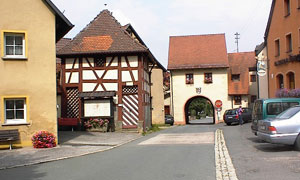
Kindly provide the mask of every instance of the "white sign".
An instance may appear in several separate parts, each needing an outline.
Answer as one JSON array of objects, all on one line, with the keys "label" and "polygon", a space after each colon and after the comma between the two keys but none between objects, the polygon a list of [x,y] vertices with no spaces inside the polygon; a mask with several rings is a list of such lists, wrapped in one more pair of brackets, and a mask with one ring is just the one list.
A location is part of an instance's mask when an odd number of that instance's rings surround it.
[{"label": "white sign", "polygon": [[111,116],[111,107],[110,100],[85,100],[84,103],[84,116],[87,117],[107,116]]},{"label": "white sign", "polygon": [[260,76],[265,76],[266,74],[267,66],[265,62],[266,61],[258,61],[257,64],[257,74]]}]

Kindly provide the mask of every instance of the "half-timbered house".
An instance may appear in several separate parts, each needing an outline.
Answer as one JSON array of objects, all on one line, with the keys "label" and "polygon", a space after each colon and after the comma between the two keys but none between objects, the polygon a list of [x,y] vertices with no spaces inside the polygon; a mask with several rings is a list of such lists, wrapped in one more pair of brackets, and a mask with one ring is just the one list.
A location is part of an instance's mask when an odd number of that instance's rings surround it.
[{"label": "half-timbered house", "polygon": [[58,51],[57,56],[62,59],[62,66],[61,81],[62,93],[61,114],[62,118],[72,118],[81,122],[88,118],[105,118],[110,119],[111,130],[118,129],[136,129],[140,131],[145,129],[151,126],[151,119],[150,98],[151,94],[150,85],[150,74],[151,70],[157,63],[155,58],[134,30],[131,25],[121,26],[108,10],[104,10],[92,21],[67,45]]}]

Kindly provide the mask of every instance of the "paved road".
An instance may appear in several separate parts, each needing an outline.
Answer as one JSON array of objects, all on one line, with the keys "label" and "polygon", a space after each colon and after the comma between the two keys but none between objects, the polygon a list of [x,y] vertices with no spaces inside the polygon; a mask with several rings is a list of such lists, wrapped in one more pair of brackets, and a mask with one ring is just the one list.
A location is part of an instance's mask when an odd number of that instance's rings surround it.
[{"label": "paved road", "polygon": [[300,152],[294,150],[292,146],[270,144],[261,141],[251,132],[250,127],[251,123],[247,123],[242,126],[231,126],[223,125],[218,128],[223,130],[227,146],[239,180],[300,180]]},{"label": "paved road", "polygon": [[214,139],[214,132],[218,129],[222,129],[225,138],[227,147],[237,174],[238,179],[243,180],[296,180],[300,179],[300,152],[294,151],[293,147],[288,146],[268,144],[258,140],[250,131],[250,124],[246,124],[242,126],[229,126],[222,124],[217,125],[197,125],[179,126],[146,136],[135,141],[112,150],[80,157],[59,161],[26,167],[3,170],[0,171],[0,180],[5,179],[44,179],[83,180],[95,179],[108,180],[170,180],[194,180],[198,179],[209,180],[216,179]]},{"label": "paved road", "polygon": [[215,179],[214,142],[214,134],[216,127],[207,125],[201,126],[192,125],[188,126],[181,126],[165,130],[139,139],[133,142],[112,150],[81,157],[20,168],[10,169],[0,171],[0,179],[43,179],[50,180],[54,179],[73,180],[93,179],[110,180],[154,180],[174,180],[178,179],[185,180],[203,179],[207,180],[211,180]]}]

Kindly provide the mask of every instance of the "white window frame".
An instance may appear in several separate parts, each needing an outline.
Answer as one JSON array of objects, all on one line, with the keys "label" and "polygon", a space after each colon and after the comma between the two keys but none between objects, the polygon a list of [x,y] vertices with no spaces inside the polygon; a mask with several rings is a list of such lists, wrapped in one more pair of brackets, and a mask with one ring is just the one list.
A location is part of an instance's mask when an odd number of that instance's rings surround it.
[{"label": "white window frame", "polygon": [[[4,98],[4,120],[5,124],[25,124],[27,121],[27,115],[26,98]],[[7,119],[6,116],[6,109],[7,111],[6,105],[6,101],[10,101],[8,100],[15,100],[13,101],[19,100],[23,100],[24,104],[24,108],[22,109],[18,109],[19,110],[23,110],[24,112],[24,118],[22,119]],[[15,103],[14,105],[14,109],[10,109],[15,111],[14,112],[14,114],[17,109],[16,110]],[[14,116],[16,116],[15,113]]]},{"label": "white window frame", "polygon": [[[25,33],[9,32],[4,32],[3,39],[4,37],[4,39],[3,43],[4,41],[3,48],[4,58],[26,58],[26,46]],[[14,45],[12,45],[14,48],[14,54],[12,55],[7,55],[6,49],[7,45],[6,40],[7,40],[6,36],[15,36],[13,37],[19,36],[17,37],[22,37],[22,55],[15,55],[15,48],[16,46],[14,41]]]}]

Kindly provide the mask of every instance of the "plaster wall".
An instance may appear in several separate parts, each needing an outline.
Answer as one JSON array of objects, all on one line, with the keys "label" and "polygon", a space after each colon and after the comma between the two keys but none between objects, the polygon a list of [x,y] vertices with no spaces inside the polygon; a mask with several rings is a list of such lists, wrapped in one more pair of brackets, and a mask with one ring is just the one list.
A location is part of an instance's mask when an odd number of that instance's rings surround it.
[{"label": "plaster wall", "polygon": [[[218,118],[216,110],[215,112],[215,123],[222,121],[222,116],[225,110],[231,108],[231,99],[228,95],[228,82],[227,71],[226,67],[221,69],[205,69],[183,70],[171,70],[171,89],[174,91],[171,94],[171,103],[173,107],[171,107],[173,113],[175,124],[185,124],[185,105],[188,100],[196,96],[205,97],[209,99],[214,106],[216,100],[222,100],[223,104],[222,110]],[[213,83],[208,84],[204,83],[204,73],[208,73],[211,72],[212,74]],[[194,84],[186,84],[185,74],[192,73],[194,74]],[[196,93],[196,88],[201,88],[201,93]]]},{"label": "plaster wall", "polygon": [[[55,16],[46,5],[40,0],[14,0],[10,1],[1,1],[0,12],[0,17],[6,17],[1,19],[0,24],[1,37],[0,35],[0,42],[3,43],[3,32],[12,31],[24,31],[27,37],[26,46],[26,60],[18,60],[14,59],[4,60],[0,57],[0,76],[1,82],[0,95],[1,99],[0,112],[0,130],[14,129],[18,129],[20,133],[20,141],[13,145],[18,146],[32,146],[31,139],[33,134],[41,130],[46,130],[52,133],[57,137],[56,83],[56,70],[55,37]],[[26,103],[27,109],[27,123],[22,125],[13,125],[5,126],[3,101],[7,97],[18,97],[27,97]],[[3,44],[0,44],[0,51],[3,52]]]},{"label": "plaster wall", "polygon": [[266,47],[258,54],[257,59],[260,61],[264,61],[266,63],[267,71],[266,69],[266,74],[263,76],[258,76],[258,89],[259,93],[258,98],[262,98],[266,99],[269,98],[268,87],[268,62],[267,53],[267,49]]},{"label": "plaster wall", "polygon": [[[282,74],[284,78],[284,88],[288,88],[287,73],[291,72],[295,72],[295,88],[300,88],[300,62],[291,62],[277,66],[275,66],[274,62],[288,58],[291,55],[299,55],[300,40],[299,42],[300,36],[300,20],[299,22],[300,16],[300,12],[298,8],[298,1],[290,0],[290,15],[286,16],[284,9],[284,1],[276,1],[275,5],[272,19],[269,32],[267,39],[267,47],[269,63],[269,97],[275,97],[276,92],[278,89],[278,85],[276,81],[276,77],[278,74]],[[291,34],[292,40],[292,51],[288,53],[287,48],[286,35]],[[276,55],[275,42],[279,38],[280,46],[280,55]]]},{"label": "plaster wall", "polygon": [[158,68],[155,68],[152,70],[151,77],[152,84],[151,88],[152,104],[152,123],[155,124],[164,124],[164,100],[163,81],[163,73],[162,69]]}]

